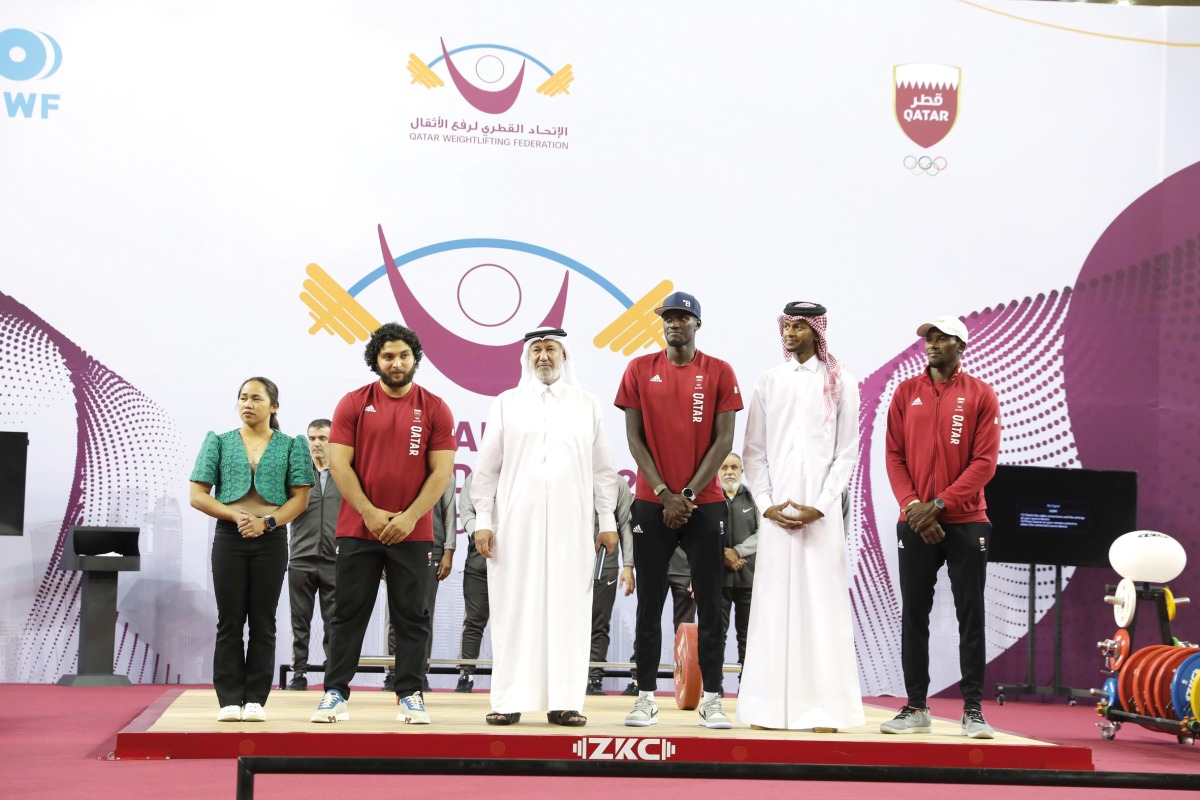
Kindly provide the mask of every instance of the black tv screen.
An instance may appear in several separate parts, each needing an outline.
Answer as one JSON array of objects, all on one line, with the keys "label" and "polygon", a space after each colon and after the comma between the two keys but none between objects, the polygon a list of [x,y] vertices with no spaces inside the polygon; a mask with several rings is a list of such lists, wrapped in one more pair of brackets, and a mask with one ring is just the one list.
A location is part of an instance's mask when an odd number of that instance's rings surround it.
[{"label": "black tv screen", "polygon": [[0,432],[0,535],[13,535],[18,536],[23,535],[28,449],[28,434],[24,432]]},{"label": "black tv screen", "polygon": [[988,515],[994,527],[988,555],[991,562],[1072,566],[1109,567],[1108,550],[1113,541],[1122,534],[1136,530],[1137,473],[1129,471],[1051,468],[1008,465],[999,465],[993,479],[985,488]]}]

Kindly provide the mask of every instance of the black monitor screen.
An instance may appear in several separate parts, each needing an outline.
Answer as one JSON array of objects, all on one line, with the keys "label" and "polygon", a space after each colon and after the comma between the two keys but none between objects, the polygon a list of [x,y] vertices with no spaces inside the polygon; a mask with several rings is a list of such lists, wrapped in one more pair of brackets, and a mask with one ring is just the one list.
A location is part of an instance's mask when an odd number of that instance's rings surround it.
[{"label": "black monitor screen", "polygon": [[28,450],[28,434],[24,432],[0,432],[0,535],[12,535],[19,536],[23,534]]},{"label": "black monitor screen", "polygon": [[994,526],[988,560],[997,562],[1075,566],[1109,567],[1108,552],[1111,543],[1120,535],[1136,529],[1137,473],[1124,471],[1050,468],[1008,465],[998,465],[996,474],[985,490],[989,518]]}]

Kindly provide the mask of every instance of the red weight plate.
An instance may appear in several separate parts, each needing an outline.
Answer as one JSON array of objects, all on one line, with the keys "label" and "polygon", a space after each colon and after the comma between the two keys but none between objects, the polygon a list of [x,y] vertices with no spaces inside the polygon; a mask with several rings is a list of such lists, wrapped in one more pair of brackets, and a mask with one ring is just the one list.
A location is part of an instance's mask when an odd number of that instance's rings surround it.
[{"label": "red weight plate", "polygon": [[1154,652],[1143,661],[1139,670],[1139,674],[1135,679],[1135,693],[1139,700],[1139,704],[1144,714],[1154,717],[1162,717],[1162,711],[1157,704],[1158,690],[1156,678],[1161,675],[1161,668],[1164,663],[1177,653],[1178,647],[1168,647],[1165,649]]},{"label": "red weight plate", "polygon": [[1126,665],[1126,670],[1131,672],[1129,685],[1130,697],[1132,705],[1128,707],[1138,714],[1150,716],[1151,714],[1143,695],[1142,688],[1148,673],[1147,668],[1156,657],[1165,650],[1169,650],[1173,647],[1166,645],[1151,645],[1139,651],[1141,658]]},{"label": "red weight plate", "polygon": [[1157,675],[1153,680],[1157,697],[1157,705],[1161,712],[1159,716],[1168,719],[1175,719],[1179,718],[1174,707],[1174,702],[1172,698],[1172,681],[1179,666],[1190,656],[1200,651],[1200,648],[1191,647],[1187,648],[1180,647],[1161,666]]},{"label": "red weight plate", "polygon": [[696,623],[682,623],[677,630],[675,646],[675,668],[674,673],[675,693],[677,705],[680,709],[691,710],[698,707],[702,691],[703,680],[698,661],[698,627]]},{"label": "red weight plate", "polygon": [[1121,708],[1131,713],[1137,713],[1132,704],[1132,680],[1134,676],[1133,668],[1146,654],[1145,649],[1132,652],[1125,662],[1118,676],[1118,697],[1120,701]]},{"label": "red weight plate", "polygon": [[1131,713],[1142,714],[1139,699],[1135,692],[1135,682],[1140,666],[1148,656],[1160,649],[1164,645],[1152,645],[1136,651],[1131,654],[1123,666],[1118,679],[1118,693],[1123,709]]},{"label": "red weight plate", "polygon": [[1112,637],[1117,644],[1117,648],[1111,658],[1111,668],[1115,670],[1119,670],[1129,656],[1131,648],[1130,636],[1126,629],[1120,627]]}]

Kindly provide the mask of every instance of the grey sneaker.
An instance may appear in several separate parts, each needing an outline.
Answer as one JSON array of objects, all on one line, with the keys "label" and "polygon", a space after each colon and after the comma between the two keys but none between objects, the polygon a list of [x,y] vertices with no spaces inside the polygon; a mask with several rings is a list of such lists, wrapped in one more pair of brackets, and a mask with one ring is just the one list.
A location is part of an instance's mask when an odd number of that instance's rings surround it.
[{"label": "grey sneaker", "polygon": [[931,733],[931,716],[928,708],[917,708],[905,705],[896,717],[880,725],[880,732],[887,734],[898,734]]},{"label": "grey sneaker", "polygon": [[985,720],[980,709],[965,709],[962,719],[962,734],[973,739],[994,739],[994,730]]},{"label": "grey sneaker", "polygon": [[397,699],[400,709],[397,716],[397,721],[413,724],[430,724],[431,720],[424,707],[422,693],[418,691],[410,695]]},{"label": "grey sneaker", "polygon": [[330,723],[349,720],[348,704],[339,691],[335,690],[327,690],[324,695],[316,711],[309,720],[314,723]]},{"label": "grey sneaker", "polygon": [[721,699],[719,696],[699,704],[699,726],[714,729],[732,729],[732,722],[723,710]]},{"label": "grey sneaker", "polygon": [[658,723],[658,708],[656,702],[651,698],[643,698],[639,696],[635,702],[632,711],[625,717],[625,725],[633,727],[648,727]]}]

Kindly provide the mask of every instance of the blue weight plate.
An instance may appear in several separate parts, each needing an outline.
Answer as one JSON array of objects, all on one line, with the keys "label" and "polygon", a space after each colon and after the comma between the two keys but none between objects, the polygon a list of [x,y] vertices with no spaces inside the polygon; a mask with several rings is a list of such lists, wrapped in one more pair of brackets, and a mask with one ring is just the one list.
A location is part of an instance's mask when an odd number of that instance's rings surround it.
[{"label": "blue weight plate", "polygon": [[1102,688],[1103,695],[1103,699],[1112,709],[1121,710],[1121,705],[1118,695],[1117,680],[1114,676],[1106,679]]},{"label": "blue weight plate", "polygon": [[1191,692],[1193,688],[1193,683],[1200,675],[1200,652],[1186,659],[1176,671],[1171,680],[1171,695],[1175,716],[1181,720],[1190,715],[1191,707]]}]

